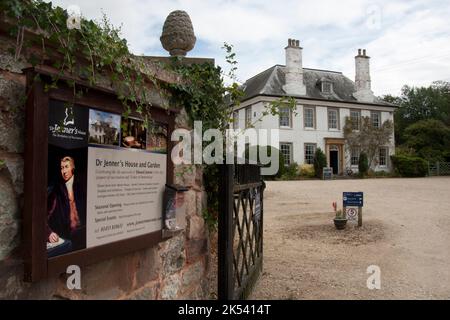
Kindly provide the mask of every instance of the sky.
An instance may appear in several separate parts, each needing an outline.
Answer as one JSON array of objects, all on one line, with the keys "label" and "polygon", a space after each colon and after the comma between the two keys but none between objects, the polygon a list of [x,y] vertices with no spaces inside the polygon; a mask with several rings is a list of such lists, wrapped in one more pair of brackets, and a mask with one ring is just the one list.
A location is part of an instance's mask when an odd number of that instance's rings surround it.
[{"label": "sky", "polygon": [[108,112],[103,112],[98,110],[90,109],[89,122],[90,124],[94,124],[98,121],[107,123],[116,128],[120,128],[120,125],[121,117],[117,115],[112,114]]},{"label": "sky", "polygon": [[437,80],[450,81],[450,2],[446,0],[382,0],[378,1],[362,0],[307,0],[281,0],[277,1],[255,0],[122,0],[52,0],[53,4],[66,8],[72,5],[78,6],[85,18],[99,20],[105,12],[114,26],[122,26],[122,36],[127,40],[133,53],[154,56],[168,56],[168,52],[163,49],[159,39],[165,19],[172,10],[185,10],[190,15],[197,39],[196,47],[188,53],[188,57],[214,58],[216,63],[227,72],[229,68],[225,60],[224,42],[233,45],[238,63],[237,78],[242,82],[276,64],[285,65],[285,49],[289,38],[299,39],[303,50],[303,67],[339,71],[351,79],[355,78],[354,58],[359,48],[366,49],[371,61],[372,89],[376,95],[399,94],[403,85],[426,86]]}]

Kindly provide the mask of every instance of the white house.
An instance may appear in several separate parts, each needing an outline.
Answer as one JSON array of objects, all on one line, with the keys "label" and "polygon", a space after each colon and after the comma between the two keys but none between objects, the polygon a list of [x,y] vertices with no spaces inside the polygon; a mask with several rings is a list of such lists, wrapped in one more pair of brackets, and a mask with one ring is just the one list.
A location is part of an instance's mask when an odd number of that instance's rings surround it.
[{"label": "white house", "polygon": [[89,133],[90,141],[91,143],[108,144],[113,145],[118,139],[118,133],[119,135],[118,129],[113,126],[111,122],[107,122],[98,120],[95,122],[90,124]]},{"label": "white house", "polygon": [[[375,97],[371,89],[370,71],[369,64],[370,58],[366,54],[366,50],[360,50],[355,58],[356,72],[355,83],[340,72],[303,68],[302,61],[302,50],[298,40],[289,39],[288,45],[285,49],[286,53],[286,66],[276,65],[247,80],[243,87],[245,94],[241,104],[234,109],[234,128],[244,128],[253,122],[255,128],[280,129],[280,143],[279,148],[285,157],[286,165],[295,162],[299,164],[312,163],[316,148],[321,148],[326,155],[329,166],[333,168],[334,174],[343,174],[350,168],[354,171],[358,169],[359,152],[356,148],[352,150],[345,144],[343,130],[346,117],[358,118],[370,116],[374,125],[379,125],[388,119],[393,121],[393,113],[396,106],[385,102]],[[297,102],[297,110],[295,115],[288,111],[276,116],[269,115],[264,117],[258,122],[268,103],[286,96],[294,97]],[[390,170],[390,155],[394,154],[395,149],[394,140],[394,132],[392,132],[391,143],[378,150],[375,170]]]}]

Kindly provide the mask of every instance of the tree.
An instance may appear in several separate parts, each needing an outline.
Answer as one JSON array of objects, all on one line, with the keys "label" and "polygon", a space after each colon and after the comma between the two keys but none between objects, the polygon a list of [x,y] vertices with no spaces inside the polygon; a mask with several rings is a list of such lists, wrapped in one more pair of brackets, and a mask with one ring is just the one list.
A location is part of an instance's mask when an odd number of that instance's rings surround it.
[{"label": "tree", "polygon": [[414,149],[417,155],[429,161],[445,161],[449,154],[450,146],[450,128],[441,121],[437,120],[429,119],[419,121],[407,127],[404,132],[405,140],[405,145],[410,148]]},{"label": "tree", "polygon": [[411,123],[422,120],[431,119],[435,119],[440,120],[449,125],[450,108],[450,83],[446,82],[433,82],[432,86],[415,88],[415,87],[404,86],[402,90],[401,101],[399,112],[407,122]]},{"label": "tree", "polygon": [[318,147],[314,155],[314,168],[316,177],[320,178],[321,180],[323,172],[323,168],[327,166],[327,160],[325,155],[321,149],[319,148]]},{"label": "tree", "polygon": [[390,95],[383,96],[384,101],[396,104],[399,106],[394,115],[396,127],[396,140],[397,144],[403,144],[405,140],[404,132],[407,127],[416,122],[423,120],[432,119],[439,120],[450,127],[450,82],[437,81],[428,87],[412,87],[405,85],[402,89],[401,97],[397,97]]},{"label": "tree", "polygon": [[402,102],[400,97],[399,97],[389,94],[382,96],[382,100],[384,100],[386,102],[396,105],[400,105],[401,101]]},{"label": "tree", "polygon": [[370,117],[362,117],[361,120],[360,130],[353,130],[354,126],[352,119],[347,116],[344,128],[344,137],[349,148],[358,148],[367,155],[369,169],[374,163],[375,158],[380,147],[385,146],[390,143],[393,133],[393,125],[392,121],[388,120],[384,122],[378,127],[373,127]]}]

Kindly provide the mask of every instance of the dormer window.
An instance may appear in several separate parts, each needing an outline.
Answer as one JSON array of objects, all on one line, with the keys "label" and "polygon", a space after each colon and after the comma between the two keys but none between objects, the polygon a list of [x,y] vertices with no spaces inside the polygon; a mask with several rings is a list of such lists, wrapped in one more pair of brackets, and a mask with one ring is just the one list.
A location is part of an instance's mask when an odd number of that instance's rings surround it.
[{"label": "dormer window", "polygon": [[321,89],[322,93],[329,94],[331,94],[333,89],[332,82],[328,81],[322,81],[321,84]]}]

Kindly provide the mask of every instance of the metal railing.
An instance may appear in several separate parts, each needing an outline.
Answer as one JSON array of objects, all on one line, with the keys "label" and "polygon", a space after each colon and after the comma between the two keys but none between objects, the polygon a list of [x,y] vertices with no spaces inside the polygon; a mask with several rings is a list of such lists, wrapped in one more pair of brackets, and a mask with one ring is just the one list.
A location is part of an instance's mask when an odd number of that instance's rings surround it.
[{"label": "metal railing", "polygon": [[428,166],[428,170],[429,176],[437,176],[450,175],[450,162],[434,162],[430,163],[429,161]]}]

